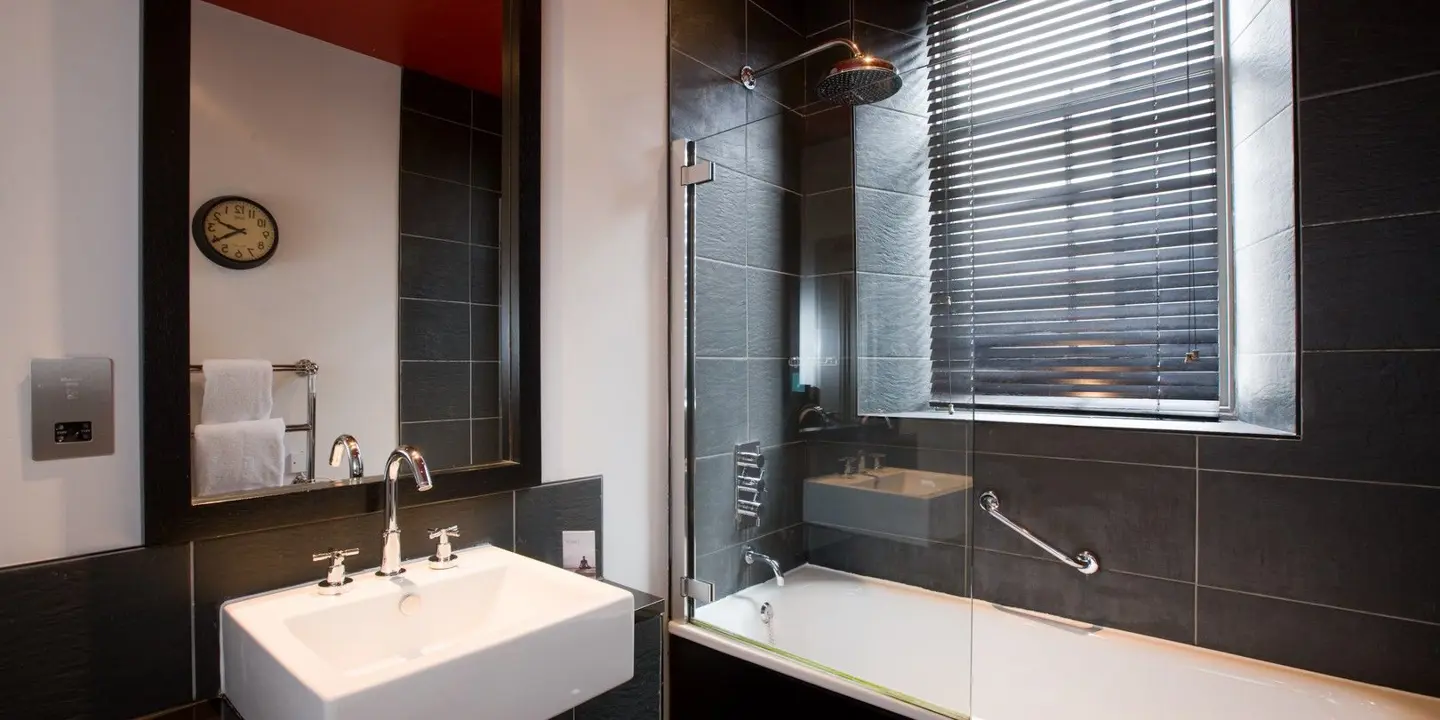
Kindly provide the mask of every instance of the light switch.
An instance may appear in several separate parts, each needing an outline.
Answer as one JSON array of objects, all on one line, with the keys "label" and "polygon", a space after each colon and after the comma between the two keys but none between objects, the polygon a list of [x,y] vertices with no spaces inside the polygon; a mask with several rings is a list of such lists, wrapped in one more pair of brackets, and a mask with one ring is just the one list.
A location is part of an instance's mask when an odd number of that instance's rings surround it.
[{"label": "light switch", "polygon": [[113,361],[108,358],[67,358],[63,359],[31,359],[32,459],[40,461],[110,455],[114,454],[114,420]]}]

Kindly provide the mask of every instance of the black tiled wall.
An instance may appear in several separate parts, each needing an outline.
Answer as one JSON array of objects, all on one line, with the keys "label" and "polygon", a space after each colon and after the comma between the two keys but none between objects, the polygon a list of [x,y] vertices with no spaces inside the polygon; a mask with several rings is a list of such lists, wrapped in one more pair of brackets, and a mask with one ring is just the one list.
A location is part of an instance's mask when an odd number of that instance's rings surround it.
[{"label": "black tiled wall", "polygon": [[[358,547],[362,552],[348,563],[353,570],[378,565],[380,513],[199,541],[185,545],[141,548],[0,570],[0,718],[133,718],[219,695],[219,606],[228,599],[319,580],[324,569],[311,561],[311,553],[330,547]],[[557,564],[560,533],[564,530],[594,530],[602,534],[602,479],[593,477],[461,500],[401,509],[401,524],[407,531],[406,559],[431,555],[434,545],[422,534],[425,528],[456,524],[462,529],[457,548],[488,543]],[[660,661],[648,656],[637,667],[637,679],[613,691],[625,697],[601,696],[585,706],[644,708],[652,690],[658,709],[659,679],[646,673]],[[576,717],[659,717],[655,714],[581,714]],[[658,644],[636,645],[656,655]],[[637,635],[652,632],[637,625]]]},{"label": "black tiled wall", "polygon": [[421,448],[437,470],[501,461],[499,312],[500,308],[499,209],[501,185],[500,99],[408,68],[403,74],[401,102],[399,328],[401,441]]}]

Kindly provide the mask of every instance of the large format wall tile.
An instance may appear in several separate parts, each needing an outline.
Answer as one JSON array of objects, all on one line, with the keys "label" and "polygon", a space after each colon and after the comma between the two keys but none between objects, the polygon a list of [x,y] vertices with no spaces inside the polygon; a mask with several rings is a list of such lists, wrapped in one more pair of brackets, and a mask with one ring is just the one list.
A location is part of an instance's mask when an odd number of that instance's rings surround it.
[{"label": "large format wall tile", "polygon": [[977,452],[1040,456],[1188,467],[1195,467],[1197,438],[1192,434],[1155,432],[1056,425],[1026,424],[1002,422],[978,422],[975,427],[974,443]]},{"label": "large format wall tile", "polygon": [[1440,103],[1440,75],[1428,77],[1362,91],[1306,100],[1300,103],[1300,153],[1301,218],[1305,225],[1440,210],[1440,176],[1433,171],[1440,162],[1440,136],[1433,132],[1434,110]]},{"label": "large format wall tile", "polygon": [[745,49],[746,0],[671,0],[670,5],[670,45],[712,67],[722,71],[731,68],[739,69],[744,63]]},{"label": "large format wall tile", "polygon": [[399,296],[404,298],[466,302],[470,297],[469,256],[469,246],[460,242],[401,235],[400,239],[399,262]]},{"label": "large format wall tile", "polygon": [[852,187],[807,194],[803,200],[803,220],[801,240],[801,268],[806,275],[824,275],[847,272],[855,269],[855,225]]},{"label": "large format wall tile", "polygon": [[407,422],[458,419],[468,419],[470,415],[470,364],[461,362],[402,362],[400,373],[400,422]]},{"label": "large format wall tile", "polygon": [[747,272],[744,267],[700,259],[694,263],[694,352],[697,357],[744,358],[746,353],[746,332]]},{"label": "large format wall tile", "polygon": [[1440,276],[1434,269],[1440,266],[1440,213],[1422,216],[1337,224],[1305,229],[1302,249],[1303,309],[1303,339],[1307,349],[1440,348],[1440,306],[1416,298],[1440,298]]},{"label": "large format wall tile", "polygon": [[694,514],[694,541],[696,555],[709,554],[797,524],[801,522],[801,490],[807,465],[804,446],[799,443],[764,449],[766,490],[758,525],[747,519],[743,526],[738,523],[735,511],[734,457],[728,454],[696,460],[691,502]]},{"label": "large format wall tile", "polygon": [[464,125],[410,111],[401,111],[400,166],[401,170],[460,183],[468,183],[470,170],[470,130]]},{"label": "large format wall tile", "polygon": [[[746,90],[737,82],[682,52],[672,50],[670,54],[671,136],[697,140],[742,126],[746,120]],[[743,150],[737,159],[744,163]]]},{"label": "large format wall tile", "polygon": [[915,538],[874,534],[811,524],[806,526],[809,561],[813,564],[837,570],[900,583],[963,597],[967,593],[966,560],[968,553],[964,546]]},{"label": "large format wall tile", "polygon": [[1438,486],[1440,479],[1434,471],[1434,438],[1440,435],[1440,410],[1431,399],[1434,378],[1440,375],[1440,353],[1375,353],[1308,353],[1303,356],[1301,439],[1269,439],[1202,435],[1199,440],[1200,468]]},{"label": "large format wall tile", "polygon": [[1440,544],[1440,489],[1296,478],[1205,472],[1200,479],[1199,581],[1205,585],[1432,622],[1440,624],[1440,576],[1431,571],[1432,553]]},{"label": "large format wall tile", "polygon": [[458,84],[415,70],[404,68],[402,72],[401,95],[401,107],[466,125],[471,123],[472,103],[471,90]]},{"label": "large format wall tile", "polygon": [[[1177,580],[1193,581],[1195,550],[1195,471],[1189,469],[986,454],[975,454],[976,492],[996,491],[1004,515],[1069,554],[1086,548],[1100,558],[1102,570],[1117,570]],[[978,509],[973,543],[978,547],[1043,558],[1044,552]]]},{"label": "large format wall tile", "polygon": [[746,171],[750,176],[793,191],[800,191],[800,160],[802,156],[806,119],[793,111],[787,110],[778,114],[751,122],[746,127]]},{"label": "large format wall tile", "polygon": [[1433,27],[1420,20],[1435,9],[1428,0],[1391,0],[1387,2],[1358,4],[1328,0],[1295,0],[1299,31],[1297,58],[1300,93],[1302,97],[1352,88],[1440,70],[1440,47],[1434,42]]},{"label": "large format wall tile", "polygon": [[794,414],[789,411],[792,384],[791,379],[793,371],[787,359],[752,359],[747,362],[748,422],[748,440],[759,441],[762,447],[771,447],[793,440],[795,431],[793,422]]},{"label": "large format wall tile", "polygon": [[[748,354],[750,358],[790,358],[794,353],[796,330],[796,306],[798,301],[799,283],[797,276],[751,268],[746,273],[745,300],[742,312],[738,313],[745,320],[748,340]],[[732,302],[724,311],[731,314],[738,314]]]},{"label": "large format wall tile", "polygon": [[550,483],[515,491],[515,551],[523,555],[562,567],[562,531],[594,531],[596,535],[596,556],[588,559],[603,574],[603,519],[602,504],[603,480],[599,477]]},{"label": "large format wall tile", "polygon": [[400,301],[399,318],[400,360],[433,360],[470,361],[470,335],[468,331],[470,312],[467,304],[407,299]]},{"label": "large format wall tile", "polygon": [[[714,169],[714,180],[698,185],[694,188],[695,240],[695,253],[697,257],[742,265],[746,264],[748,211],[747,200],[747,178],[737,170],[718,164]],[[719,162],[701,153],[701,157]]]},{"label": "large format wall tile", "polygon": [[[743,560],[743,546],[731,546],[696,558],[694,572],[696,578],[714,584],[715,599],[720,599],[751,586],[771,580],[774,576],[769,567],[763,563],[745,564]],[[780,565],[782,572],[787,572],[806,562],[805,529],[803,525],[797,525],[754,538],[746,543],[757,551],[772,558]]]},{"label": "large format wall tile", "polygon": [[469,207],[468,190],[464,185],[414,174],[402,172],[399,178],[399,230],[404,234],[462,242],[470,242]]},{"label": "large format wall tile", "polygon": [[1054,560],[1031,558],[978,549],[973,553],[974,598],[1130,631],[1183,643],[1191,643],[1195,637],[1193,584],[1105,571],[1086,576]]},{"label": "large format wall tile", "polygon": [[857,279],[858,283],[858,355],[863,358],[929,358],[931,341],[930,282],[928,278],[860,272]]},{"label": "large format wall tile", "polygon": [[[856,267],[859,271],[923,277],[927,279],[927,296],[931,262],[930,235],[930,214],[928,200],[922,197],[860,187],[855,190]],[[929,311],[927,297],[925,308],[927,315]]]},{"label": "large format wall tile", "polygon": [[853,153],[852,110],[847,107],[834,107],[820,111],[815,111],[804,118],[804,146],[801,156],[802,192],[808,195],[853,185]]},{"label": "large format wall tile", "polygon": [[[746,64],[754,68],[765,68],[795,56],[805,50],[805,39],[799,32],[756,4],[747,2],[746,24],[747,52]],[[757,79],[755,92],[794,110],[806,103],[806,89],[805,64],[796,63]],[[737,74],[741,67],[721,68]]]},{"label": "large format wall tile", "polygon": [[0,718],[130,718],[181,705],[191,700],[190,549],[188,545],[126,550],[0,570],[0,677],[4,678],[0,704]]},{"label": "large format wall tile", "polygon": [[929,127],[925,118],[874,106],[862,106],[854,109],[855,131],[855,184],[859,186],[928,197]]},{"label": "large format wall tile", "polygon": [[692,412],[694,447],[691,454],[696,458],[732,452],[734,444],[751,440],[747,433],[748,391],[747,361],[743,360],[717,360],[697,359],[694,363],[694,406]]},{"label": "large format wall tile", "polygon": [[1200,646],[1294,667],[1440,697],[1440,675],[1434,671],[1440,661],[1440,625],[1425,624],[1201,587],[1197,596],[1197,641]]},{"label": "large format wall tile", "polygon": [[[928,0],[856,0],[853,4],[854,20],[904,33],[923,37],[926,33],[929,4]],[[868,52],[879,53],[866,47],[861,47]]]},{"label": "large format wall tile", "polygon": [[745,261],[748,266],[795,274],[800,273],[800,244],[802,195],[755,179],[747,179],[744,207],[746,235],[746,250]]}]

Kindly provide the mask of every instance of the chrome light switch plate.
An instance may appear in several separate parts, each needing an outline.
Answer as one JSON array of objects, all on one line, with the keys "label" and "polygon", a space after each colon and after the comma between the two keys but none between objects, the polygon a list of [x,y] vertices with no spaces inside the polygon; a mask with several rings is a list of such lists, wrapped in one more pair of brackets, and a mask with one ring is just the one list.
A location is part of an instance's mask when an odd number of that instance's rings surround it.
[{"label": "chrome light switch plate", "polygon": [[32,459],[40,461],[114,455],[114,414],[113,361],[108,358],[68,358],[64,359],[31,359]]}]

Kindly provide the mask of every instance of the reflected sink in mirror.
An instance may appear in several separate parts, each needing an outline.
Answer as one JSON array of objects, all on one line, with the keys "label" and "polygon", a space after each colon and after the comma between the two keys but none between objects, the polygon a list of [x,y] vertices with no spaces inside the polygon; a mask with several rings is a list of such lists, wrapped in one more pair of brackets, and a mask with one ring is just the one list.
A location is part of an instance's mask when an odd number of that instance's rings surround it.
[{"label": "reflected sink in mirror", "polygon": [[458,552],[458,567],[434,571],[423,560],[406,564],[406,574],[391,579],[360,570],[345,595],[323,596],[313,584],[233,601],[222,608],[222,691],[246,720],[392,720],[396,718],[449,717],[546,720],[632,678],[633,672],[633,599],[629,592],[492,546]]},{"label": "reflected sink in mirror", "polygon": [[897,468],[886,468],[847,475],[827,475],[807,480],[804,487],[803,513],[805,522],[848,529],[934,540],[963,542],[968,505],[966,499],[973,484],[971,476]]}]

